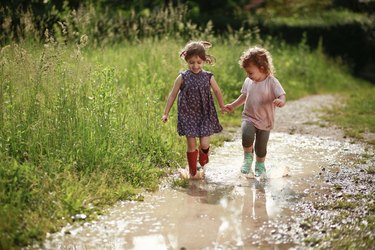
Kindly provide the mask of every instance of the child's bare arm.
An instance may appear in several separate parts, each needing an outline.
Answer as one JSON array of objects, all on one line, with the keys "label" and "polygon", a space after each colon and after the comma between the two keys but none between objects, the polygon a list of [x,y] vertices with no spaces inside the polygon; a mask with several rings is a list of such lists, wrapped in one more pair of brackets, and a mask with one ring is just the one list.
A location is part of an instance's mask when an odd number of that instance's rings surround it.
[{"label": "child's bare arm", "polygon": [[211,86],[211,87],[216,97],[222,112],[226,112],[222,94],[220,89],[216,81],[212,75],[210,82]]},{"label": "child's bare arm", "polygon": [[181,86],[182,82],[183,82],[182,77],[180,74],[176,79],[174,83],[174,85],[171,92],[170,92],[166,105],[162,118],[162,120],[164,123],[168,121],[169,113],[170,110],[176,98]]},{"label": "child's bare arm", "polygon": [[246,96],[245,94],[241,94],[236,100],[231,103],[226,105],[226,108],[230,111],[232,111],[243,104],[246,100]]}]

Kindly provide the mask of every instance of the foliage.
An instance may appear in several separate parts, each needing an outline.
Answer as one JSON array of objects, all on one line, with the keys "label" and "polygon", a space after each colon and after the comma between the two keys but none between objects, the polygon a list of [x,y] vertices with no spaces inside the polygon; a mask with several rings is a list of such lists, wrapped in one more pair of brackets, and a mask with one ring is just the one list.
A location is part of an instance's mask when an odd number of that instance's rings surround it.
[{"label": "foliage", "polygon": [[371,20],[365,15],[347,10],[334,10],[336,9],[326,11],[314,13],[309,15],[309,18],[301,18],[300,14],[303,15],[303,12],[297,13],[300,15],[294,16],[276,16],[271,19],[266,18],[263,20],[265,25],[272,27],[275,26],[280,26],[284,25],[294,27],[320,27],[324,28],[355,23],[359,23],[363,25],[371,25]]},{"label": "foliage", "polygon": [[141,12],[137,12],[133,9],[128,9],[101,7],[92,3],[82,4],[75,8],[71,8],[67,3],[58,9],[54,5],[46,10],[45,17],[39,20],[34,9],[18,9],[0,8],[1,24],[0,43],[5,44],[11,41],[22,41],[27,40],[32,41],[43,42],[46,34],[54,39],[63,43],[79,43],[82,36],[89,36],[91,45],[99,47],[108,44],[112,44],[126,40],[136,42],[140,39],[151,38],[172,37],[176,38],[185,37],[196,37],[202,33],[208,36],[212,33],[212,23],[208,22],[204,25],[198,26],[186,18],[188,10],[187,6],[181,5],[176,6],[168,5],[153,9],[145,9]]},{"label": "foliage", "polygon": [[29,36],[37,40],[43,38],[43,32],[47,29],[55,36],[56,29],[65,31],[79,39],[81,35],[86,34],[99,45],[104,40],[115,42],[120,40],[149,37],[151,31],[155,35],[166,34],[172,36],[194,31],[194,28],[204,27],[207,23],[211,23],[217,35],[230,27],[239,29],[247,23],[253,26],[257,24],[260,18],[261,23],[270,23],[274,25],[311,25],[324,27],[361,20],[361,21],[371,22],[369,17],[375,8],[374,1],[342,0],[325,0],[319,1],[307,0],[303,1],[295,0],[245,1],[221,0],[213,2],[208,1],[188,0],[175,1],[171,0],[163,1],[159,0],[125,1],[92,0],[83,2],[75,0],[66,1],[61,0],[35,0],[31,1],[1,1],[0,15],[1,31],[0,41],[3,42],[9,39],[24,39]]},{"label": "foliage", "polygon": [[[372,1],[344,0],[320,0],[322,1],[306,0],[302,1],[298,0],[267,0],[263,6],[259,6],[253,10],[256,14],[264,17],[268,16],[277,17],[287,17],[297,19],[308,20],[315,16],[332,12],[333,13],[340,13],[341,10],[345,13],[358,13],[367,14],[373,12],[375,5]],[[332,19],[336,17],[330,17]],[[326,17],[329,17],[327,14]],[[349,18],[349,16],[345,16]]]},{"label": "foliage", "polygon": [[266,1],[265,5],[257,9],[256,10],[257,14],[264,16],[270,16],[279,17],[277,16],[286,17],[292,17],[299,18],[304,17],[313,13],[318,13],[332,6],[332,0],[320,0],[322,1],[306,0],[302,1],[296,0],[290,0],[286,1],[282,0],[269,0],[271,1]]},{"label": "foliage", "polygon": [[[90,46],[100,47],[120,43],[125,40],[135,42],[146,38],[161,39],[165,37],[188,40],[202,37],[206,40],[211,40],[214,36],[221,36],[246,27],[245,31],[260,28],[263,39],[268,35],[281,38],[289,43],[298,43],[306,33],[307,44],[314,49],[320,39],[324,40],[323,47],[326,53],[333,57],[339,57],[349,62],[351,67],[354,72],[368,78],[372,76],[373,65],[371,55],[375,50],[374,16],[370,10],[374,9],[373,1],[365,2],[332,0],[316,1],[309,0],[305,1],[290,0],[286,1],[277,0],[267,1],[244,1],[221,0],[216,2],[191,0],[187,1],[121,1],[93,0],[84,2],[53,0],[46,1],[35,0],[33,1],[6,1],[0,9],[0,44],[4,45],[12,41],[22,41],[27,40],[39,42],[43,42],[46,34],[63,43],[78,43],[83,35],[90,37]],[[356,39],[348,39],[348,34],[352,34]],[[337,40],[341,41],[338,45]]]}]

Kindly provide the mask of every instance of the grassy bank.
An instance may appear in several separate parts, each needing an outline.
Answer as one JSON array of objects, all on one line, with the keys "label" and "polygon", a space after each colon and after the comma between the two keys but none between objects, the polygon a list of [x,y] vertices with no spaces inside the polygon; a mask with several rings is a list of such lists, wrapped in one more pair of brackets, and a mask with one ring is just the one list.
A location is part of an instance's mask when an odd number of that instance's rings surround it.
[{"label": "grassy bank", "polygon": [[[12,44],[1,48],[0,78],[0,249],[6,249],[29,244],[36,240],[42,240],[46,232],[56,230],[65,223],[75,221],[75,214],[85,214],[91,219],[105,207],[120,199],[143,199],[138,195],[141,190],[155,190],[161,177],[165,176],[179,166],[185,166],[185,140],[176,134],[176,103],[172,109],[170,122],[162,125],[161,118],[167,96],[178,73],[185,66],[177,56],[186,41],[172,40],[147,40],[136,43],[124,43],[109,47],[95,48],[85,47],[85,36],[79,45],[69,46],[58,44],[51,40],[43,47],[20,44]],[[329,60],[319,51],[310,51],[303,41],[298,47],[290,47],[282,43],[252,39],[245,43],[213,39],[214,46],[210,51],[217,59],[216,65],[205,68],[213,72],[224,94],[225,102],[231,101],[238,96],[245,75],[236,62],[244,49],[256,43],[265,44],[273,54],[278,77],[286,90],[289,100],[311,94],[357,90],[366,84],[351,77],[344,66]],[[226,126],[239,124],[239,113],[219,116]]]},{"label": "grassy bank", "polygon": [[327,110],[324,119],[328,121],[332,124],[343,129],[345,133],[345,135],[351,138],[369,143],[373,146],[375,145],[375,139],[374,135],[375,131],[375,91],[374,86],[368,85],[358,85],[352,89],[354,90],[343,94],[343,105],[340,105]]}]

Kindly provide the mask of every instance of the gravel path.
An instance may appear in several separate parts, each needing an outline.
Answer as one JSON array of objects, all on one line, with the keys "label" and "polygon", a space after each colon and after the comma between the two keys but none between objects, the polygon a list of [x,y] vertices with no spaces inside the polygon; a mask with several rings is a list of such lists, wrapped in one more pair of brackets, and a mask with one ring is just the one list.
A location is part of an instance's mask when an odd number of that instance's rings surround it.
[{"label": "gravel path", "polygon": [[310,96],[294,101],[287,101],[287,104],[282,108],[276,110],[276,123],[274,131],[280,132],[284,132],[292,134],[307,134],[322,137],[329,137],[336,140],[341,140],[345,139],[343,131],[327,124],[319,118],[323,114],[321,110],[322,108],[331,107],[337,103],[339,97],[331,95],[316,95],[314,96]]},{"label": "gravel path", "polygon": [[[347,138],[342,130],[333,126],[321,119],[323,113],[322,109],[333,107],[342,103],[339,95],[314,95],[312,96],[308,96],[298,100],[292,101],[287,101],[286,106],[276,111],[276,123],[274,131],[281,132],[285,132],[291,134],[305,134],[320,137],[327,137],[339,141],[345,140],[357,143],[359,142],[357,139]],[[363,138],[360,143],[365,143],[375,140],[375,133],[365,132],[363,134]]]},{"label": "gravel path", "polygon": [[[287,228],[298,228],[301,232],[292,232],[293,230],[280,230],[271,237],[276,241],[280,238],[286,237],[293,242],[302,244],[293,249],[366,249],[375,247],[375,229],[373,221],[375,209],[375,186],[373,181],[374,173],[367,171],[371,168],[374,169],[375,163],[375,155],[372,147],[363,142],[346,137],[342,130],[328,124],[321,119],[322,109],[328,107],[339,104],[339,96],[331,95],[317,95],[307,97],[294,101],[289,101],[285,107],[277,110],[276,115],[276,123],[274,131],[292,134],[310,135],[335,141],[354,143],[362,146],[366,153],[359,154],[352,152],[352,157],[344,164],[322,167],[321,171],[316,178],[326,183],[325,191],[317,190],[317,196],[310,195],[296,204],[295,210],[299,215],[292,218],[288,224]],[[366,139],[374,138],[374,134],[366,133]]]}]

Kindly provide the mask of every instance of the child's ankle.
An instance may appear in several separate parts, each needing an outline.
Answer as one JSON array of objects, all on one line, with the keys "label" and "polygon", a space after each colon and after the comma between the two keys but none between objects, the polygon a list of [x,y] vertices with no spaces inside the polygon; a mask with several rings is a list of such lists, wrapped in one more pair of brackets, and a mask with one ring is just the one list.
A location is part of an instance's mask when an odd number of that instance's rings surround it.
[{"label": "child's ankle", "polygon": [[251,152],[244,152],[245,157],[252,157],[253,155],[253,153]]},{"label": "child's ankle", "polygon": [[253,161],[253,154],[250,152],[245,152],[244,155],[244,159],[249,161]]}]

